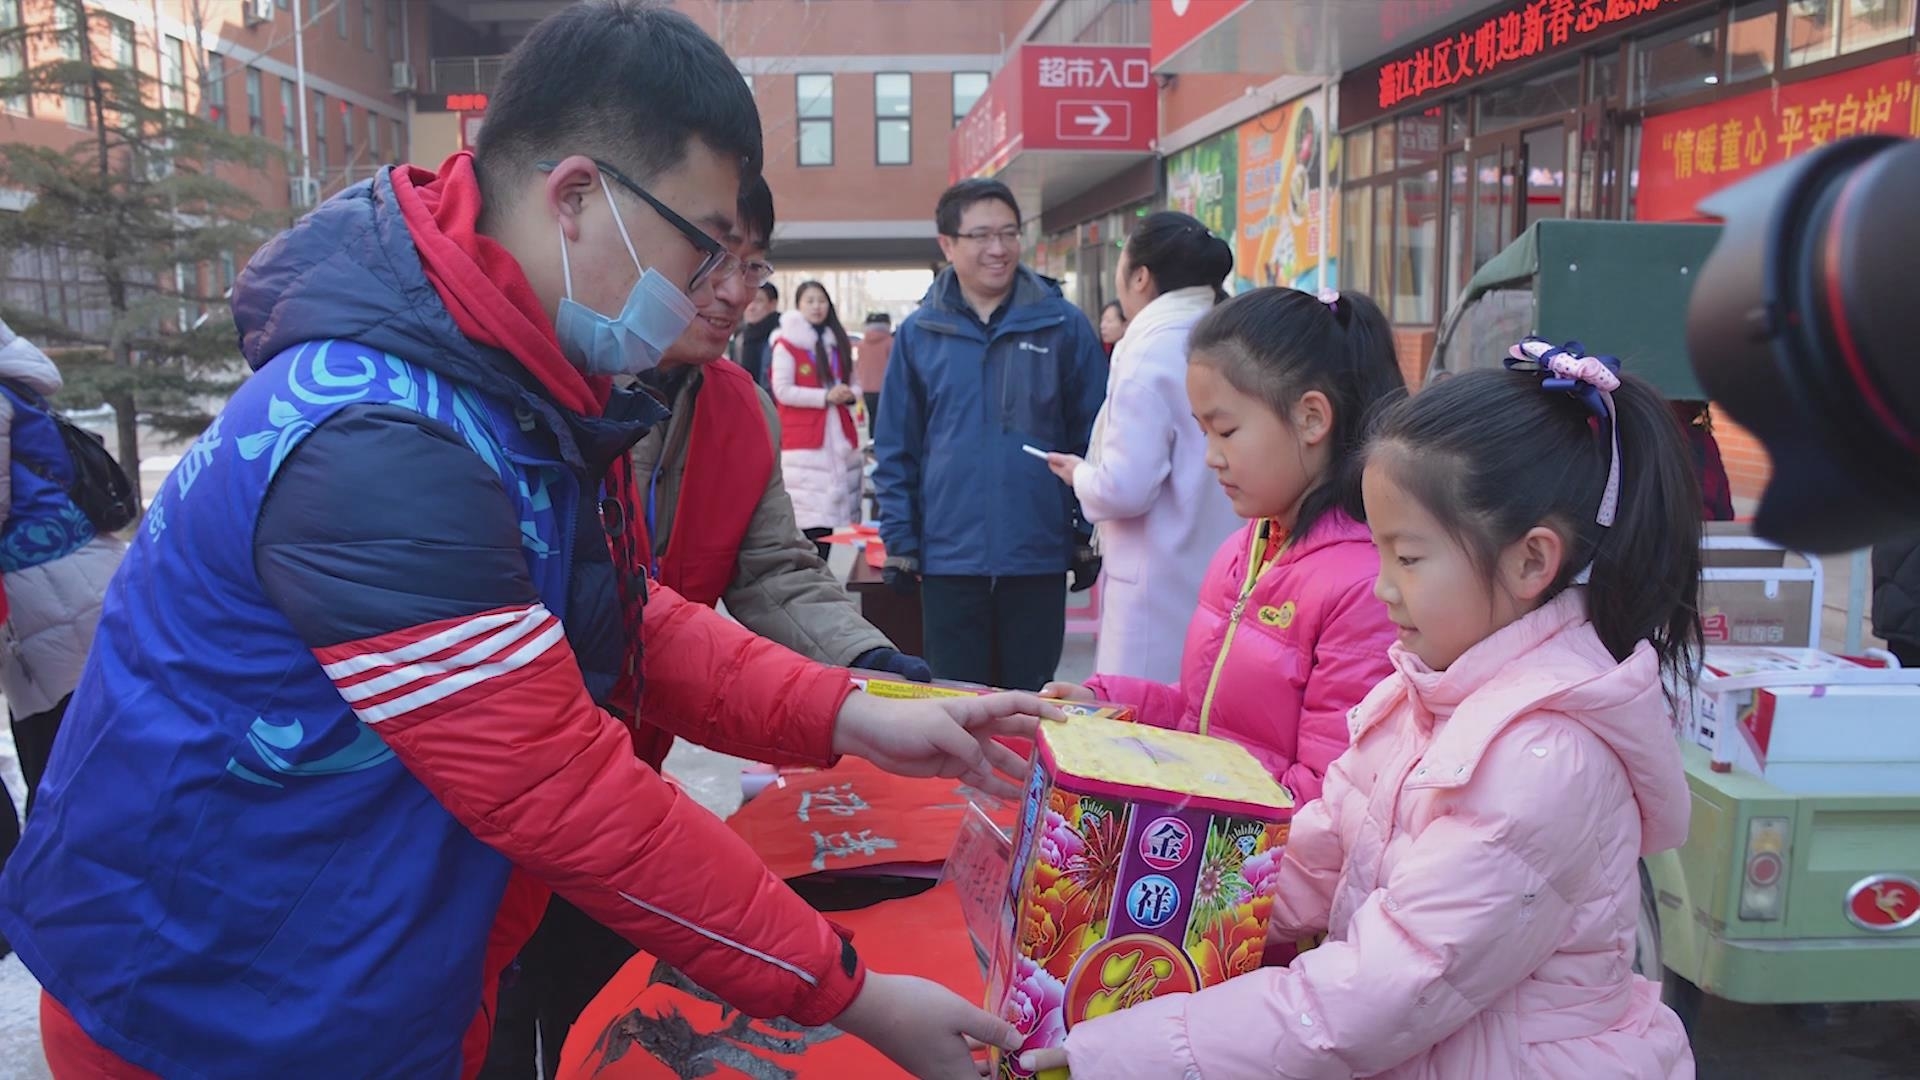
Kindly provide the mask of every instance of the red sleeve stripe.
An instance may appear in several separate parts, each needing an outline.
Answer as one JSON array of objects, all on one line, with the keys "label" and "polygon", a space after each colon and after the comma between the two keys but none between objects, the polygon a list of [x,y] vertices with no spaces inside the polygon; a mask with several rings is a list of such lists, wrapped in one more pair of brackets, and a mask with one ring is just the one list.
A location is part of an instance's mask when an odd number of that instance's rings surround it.
[{"label": "red sleeve stripe", "polygon": [[[502,625],[498,613],[475,616],[463,625],[480,624],[464,636],[455,632],[459,627],[439,630],[418,642],[382,653],[362,653],[324,666],[331,676],[333,669],[352,666],[368,678],[335,678],[336,686],[364,723],[377,724],[438,703],[471,687],[521,671],[557,648],[564,648],[564,627],[541,603],[513,613],[510,621]],[[361,663],[370,657],[382,657],[373,668]],[[439,647],[423,654],[420,647],[431,642]],[[393,640],[392,634],[382,636],[382,642]]]}]

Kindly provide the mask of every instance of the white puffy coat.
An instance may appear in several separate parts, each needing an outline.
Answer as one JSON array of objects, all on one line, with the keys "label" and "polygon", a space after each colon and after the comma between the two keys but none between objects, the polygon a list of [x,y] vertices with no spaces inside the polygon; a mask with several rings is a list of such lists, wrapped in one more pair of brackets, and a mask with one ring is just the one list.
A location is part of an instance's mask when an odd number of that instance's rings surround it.
[{"label": "white puffy coat", "polygon": [[[0,689],[15,717],[26,717],[47,711],[75,689],[94,637],[105,589],[125,553],[125,545],[113,537],[97,537],[76,552],[50,562],[5,573],[4,584],[10,617],[0,632]],[[45,396],[57,392],[63,383],[56,367],[37,347],[0,326],[0,338],[11,338],[0,346],[0,377],[23,383]],[[12,505],[11,440],[14,411],[11,402],[0,394],[0,524]]]},{"label": "white puffy coat", "polygon": [[[857,439],[849,440],[837,417],[829,414],[821,447],[806,449],[782,449],[781,465],[799,528],[837,528],[860,522],[863,455]],[[782,340],[792,345],[802,356],[812,356],[820,332],[795,310],[783,315],[772,346],[771,372],[772,392],[777,404],[790,409],[829,409],[826,388],[796,385],[796,362],[792,353],[778,345]],[[863,389],[852,382],[851,357],[841,357],[841,371],[858,402]]]},{"label": "white puffy coat", "polygon": [[1243,524],[1205,462],[1205,439],[1191,415],[1186,392],[1187,343],[1193,327],[1215,303],[1211,288],[1193,287],[1159,295],[1136,314],[1112,354],[1107,398],[1095,425],[1088,463],[1076,468],[1072,485],[1087,518],[1097,524],[1103,567],[1103,607],[1095,664],[1097,672],[1177,684],[1187,627],[1194,615],[1205,571],[1222,542]]}]

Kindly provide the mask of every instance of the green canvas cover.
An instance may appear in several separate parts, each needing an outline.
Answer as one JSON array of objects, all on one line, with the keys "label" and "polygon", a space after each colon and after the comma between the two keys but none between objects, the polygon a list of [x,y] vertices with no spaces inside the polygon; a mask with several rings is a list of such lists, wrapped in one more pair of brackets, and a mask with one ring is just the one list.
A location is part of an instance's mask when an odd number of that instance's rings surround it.
[{"label": "green canvas cover", "polygon": [[1647,380],[1672,400],[1705,399],[1685,352],[1685,318],[1692,285],[1720,232],[1717,225],[1554,220],[1538,222],[1480,268],[1443,324],[1427,379],[1499,364],[1512,344],[1532,333],[1556,342],[1577,341],[1592,353],[1620,356],[1625,370]]}]

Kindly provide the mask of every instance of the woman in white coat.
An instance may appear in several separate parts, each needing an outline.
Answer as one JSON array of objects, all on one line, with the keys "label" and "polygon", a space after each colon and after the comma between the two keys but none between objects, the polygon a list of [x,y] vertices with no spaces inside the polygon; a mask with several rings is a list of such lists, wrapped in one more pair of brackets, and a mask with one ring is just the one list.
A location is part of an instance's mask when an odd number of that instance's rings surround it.
[{"label": "woman in white coat", "polygon": [[1163,211],[1147,218],[1128,240],[1116,270],[1116,292],[1128,322],[1112,357],[1107,398],[1095,424],[1087,461],[1071,455],[1049,455],[1049,466],[1073,488],[1087,518],[1093,522],[1104,566],[1103,601],[1095,670],[1171,683],[1179,680],[1184,638],[1208,564],[1225,537],[1243,525],[1205,461],[1205,439],[1189,411],[1186,389],[1187,343],[1192,328],[1225,294],[1221,287],[1233,268],[1231,248],[1190,215]]},{"label": "woman in white coat", "polygon": [[771,382],[781,427],[781,465],[797,522],[806,536],[815,541],[824,560],[829,552],[821,537],[860,520],[863,453],[852,406],[861,399],[861,388],[853,381],[851,344],[823,284],[808,280],[796,289],[796,310],[784,314],[771,343]]},{"label": "woman in white coat", "polygon": [[[46,398],[63,388],[59,370],[41,350],[0,322],[0,574],[8,614],[0,628],[0,693],[4,693],[18,760],[24,777],[29,811],[94,636],[105,590],[125,551],[124,543],[111,535],[101,535],[68,494],[76,472]],[[18,841],[18,822],[10,797],[0,788],[0,864]],[[0,956],[9,950],[0,940]]]}]

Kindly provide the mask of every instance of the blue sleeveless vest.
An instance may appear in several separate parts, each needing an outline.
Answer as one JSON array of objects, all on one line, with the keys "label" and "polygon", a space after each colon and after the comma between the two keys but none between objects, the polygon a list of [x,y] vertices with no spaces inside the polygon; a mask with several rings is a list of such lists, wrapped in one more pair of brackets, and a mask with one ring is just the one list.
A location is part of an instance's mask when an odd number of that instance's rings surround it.
[{"label": "blue sleeveless vest", "polygon": [[[167,1077],[458,1077],[461,1038],[479,1008],[485,943],[510,870],[508,860],[470,835],[353,715],[310,651],[263,594],[253,566],[253,525],[277,468],[304,437],[342,408],[399,405],[453,428],[496,472],[520,516],[525,557],[541,600],[564,621],[579,482],[511,407],[411,363],[350,341],[312,341],[280,353],[249,379],[163,484],[106,599],[95,647],[36,806],[36,823],[0,878],[0,926],[53,994],[111,1051]],[[204,1016],[220,1016],[221,1065],[210,1069]],[[84,767],[88,798],[67,798],[68,780]]]}]

